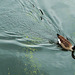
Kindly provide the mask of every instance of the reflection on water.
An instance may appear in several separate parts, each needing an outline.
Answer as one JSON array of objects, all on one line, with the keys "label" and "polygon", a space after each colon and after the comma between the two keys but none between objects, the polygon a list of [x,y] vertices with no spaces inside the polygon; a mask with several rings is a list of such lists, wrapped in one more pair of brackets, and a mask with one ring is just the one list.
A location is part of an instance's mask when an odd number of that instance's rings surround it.
[{"label": "reflection on water", "polygon": [[[69,75],[75,74],[74,61],[71,56],[71,52],[66,52],[62,51],[60,47],[56,44],[57,42],[57,38],[56,34],[58,33],[64,36],[65,37],[71,38],[72,39],[68,39],[73,43],[74,39],[74,27],[75,27],[73,23],[75,22],[74,20],[73,22],[68,16],[70,15],[72,19],[73,16],[71,16],[70,13],[65,15],[65,14],[67,11],[64,11],[64,7],[65,9],[70,8],[65,4],[63,8],[63,0],[60,4],[60,0],[57,1],[57,2],[49,0],[49,2],[47,1],[47,3],[51,2],[53,3],[48,4],[47,9],[46,6],[47,4],[44,3],[44,0],[43,1],[41,5],[41,1],[38,0],[38,2],[34,0],[13,0],[9,1],[9,0],[6,1],[2,0],[0,4],[1,7],[0,8],[0,29],[0,65],[0,75],[51,75],[49,74],[53,75],[57,74],[58,75],[61,73],[63,75],[65,74],[66,75],[68,74]],[[70,31],[70,34],[68,33],[68,27]],[[66,19],[67,21],[67,22],[63,20]],[[68,20],[71,20],[72,21],[70,24],[70,21]],[[50,6],[50,8],[48,8],[49,4]],[[63,25],[64,22],[64,24],[66,24],[67,25]],[[62,12],[60,11],[61,9],[62,11]],[[59,18],[57,17],[58,15],[59,17]],[[63,14],[64,14],[64,15],[60,15]],[[72,24],[72,26],[70,25],[71,24]],[[55,14],[54,12],[55,10]],[[69,27],[68,25],[69,23]],[[71,33],[72,35],[70,35]],[[71,36],[73,35],[73,37]],[[61,21],[60,20],[61,18]]]}]

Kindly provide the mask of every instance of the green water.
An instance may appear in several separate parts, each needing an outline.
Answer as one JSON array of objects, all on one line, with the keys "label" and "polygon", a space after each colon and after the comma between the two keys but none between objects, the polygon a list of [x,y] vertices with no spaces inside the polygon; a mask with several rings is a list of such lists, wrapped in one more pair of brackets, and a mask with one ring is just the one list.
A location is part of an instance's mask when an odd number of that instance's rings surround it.
[{"label": "green water", "polygon": [[[75,6],[75,1],[73,0],[37,0],[2,0],[2,1],[0,0],[0,75],[75,75],[75,61],[71,56],[71,52],[69,51],[62,51],[62,48],[60,47],[56,44],[57,40],[57,38],[56,34],[58,33],[64,36],[65,37],[69,38],[70,42],[74,45],[75,39],[75,10],[74,12]],[[50,40],[50,44],[49,42]]]}]

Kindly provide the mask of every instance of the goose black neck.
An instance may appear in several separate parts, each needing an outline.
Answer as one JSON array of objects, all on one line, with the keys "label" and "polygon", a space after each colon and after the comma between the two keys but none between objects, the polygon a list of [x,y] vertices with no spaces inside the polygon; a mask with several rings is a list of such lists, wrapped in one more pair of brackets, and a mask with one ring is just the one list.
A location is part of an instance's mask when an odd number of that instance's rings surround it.
[{"label": "goose black neck", "polygon": [[73,50],[72,53],[72,58],[75,59],[74,52]]}]

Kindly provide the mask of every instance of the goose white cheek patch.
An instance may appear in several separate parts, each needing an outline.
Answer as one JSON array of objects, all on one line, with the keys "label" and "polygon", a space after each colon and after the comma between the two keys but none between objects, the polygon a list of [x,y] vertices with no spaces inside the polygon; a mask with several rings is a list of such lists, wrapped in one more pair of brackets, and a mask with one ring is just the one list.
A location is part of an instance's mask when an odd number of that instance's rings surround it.
[{"label": "goose white cheek patch", "polygon": [[60,45],[61,43],[61,42],[59,38],[58,41]]}]

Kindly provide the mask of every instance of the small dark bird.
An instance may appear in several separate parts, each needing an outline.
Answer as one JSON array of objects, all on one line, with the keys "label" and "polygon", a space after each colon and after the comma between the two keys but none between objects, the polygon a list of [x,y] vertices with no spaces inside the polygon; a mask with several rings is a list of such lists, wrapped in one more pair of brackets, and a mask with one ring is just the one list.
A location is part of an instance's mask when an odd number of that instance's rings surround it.
[{"label": "small dark bird", "polygon": [[75,48],[75,46],[72,45],[69,40],[68,40],[62,36],[58,34],[57,33],[58,41],[59,45],[63,46],[61,47],[67,50],[72,51],[72,56],[75,60],[74,52]]}]

